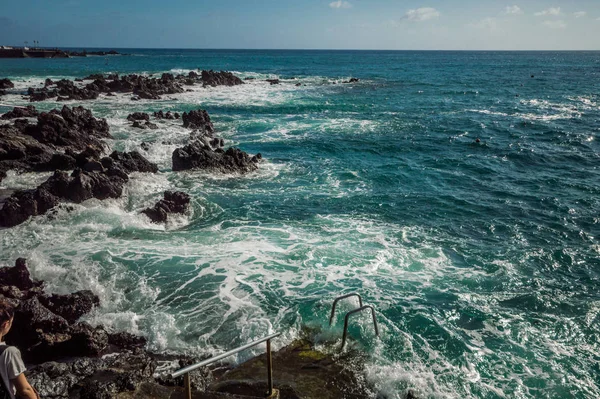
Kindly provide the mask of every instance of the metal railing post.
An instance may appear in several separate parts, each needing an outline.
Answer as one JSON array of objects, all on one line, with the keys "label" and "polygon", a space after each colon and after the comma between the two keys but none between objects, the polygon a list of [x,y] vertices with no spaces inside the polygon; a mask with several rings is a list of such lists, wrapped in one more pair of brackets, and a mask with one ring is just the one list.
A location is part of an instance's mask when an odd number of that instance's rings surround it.
[{"label": "metal railing post", "polygon": [[355,296],[357,296],[359,301],[359,306],[361,307],[363,306],[362,297],[357,293],[350,293],[336,298],[335,299],[333,303],[329,322],[330,327],[332,323],[334,318],[336,308],[338,301],[342,300],[343,299]]},{"label": "metal railing post", "polygon": [[367,309],[370,309],[372,314],[373,322],[376,335],[379,336],[379,332],[375,314],[375,311],[373,307],[369,305],[366,305],[354,310],[347,313],[345,317],[343,336],[340,351],[343,350],[346,342],[348,325],[349,317],[353,314],[360,312]]},{"label": "metal railing post", "polygon": [[184,374],[184,381],[185,395],[186,399],[192,399],[191,392],[191,382],[190,375],[191,374],[188,373]]},{"label": "metal railing post", "polygon": [[266,341],[267,368],[268,390],[267,395],[270,399],[273,393],[272,365],[271,344],[271,340],[270,339]]}]

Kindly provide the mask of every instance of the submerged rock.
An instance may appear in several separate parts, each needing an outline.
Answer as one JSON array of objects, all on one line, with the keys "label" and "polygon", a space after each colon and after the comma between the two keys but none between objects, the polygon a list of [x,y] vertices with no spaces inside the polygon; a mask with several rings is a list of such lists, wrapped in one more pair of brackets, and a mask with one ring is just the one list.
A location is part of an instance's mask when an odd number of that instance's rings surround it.
[{"label": "submerged rock", "polygon": [[155,223],[163,223],[167,221],[169,213],[176,213],[183,214],[189,209],[190,197],[187,193],[167,191],[164,194],[164,198],[157,202],[154,207],[143,210],[142,213],[146,215]]}]

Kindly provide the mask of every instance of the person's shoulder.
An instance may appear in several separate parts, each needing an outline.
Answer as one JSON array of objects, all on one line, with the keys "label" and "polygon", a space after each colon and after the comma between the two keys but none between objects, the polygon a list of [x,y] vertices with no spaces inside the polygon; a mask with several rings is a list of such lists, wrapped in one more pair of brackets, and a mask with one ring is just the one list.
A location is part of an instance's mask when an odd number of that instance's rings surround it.
[{"label": "person's shoulder", "polygon": [[21,356],[21,352],[20,351],[17,347],[13,346],[7,346],[3,353],[4,354],[7,356],[16,356],[20,357]]}]

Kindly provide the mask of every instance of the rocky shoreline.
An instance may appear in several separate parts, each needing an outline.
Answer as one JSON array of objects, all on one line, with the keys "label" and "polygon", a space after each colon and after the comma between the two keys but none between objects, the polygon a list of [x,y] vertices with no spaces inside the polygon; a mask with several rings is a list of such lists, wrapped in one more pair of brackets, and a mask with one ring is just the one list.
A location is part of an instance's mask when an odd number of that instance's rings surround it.
[{"label": "rocky shoreline", "polygon": [[[113,332],[102,326],[93,326],[79,320],[100,304],[99,297],[90,291],[81,291],[66,295],[47,294],[43,282],[31,280],[25,259],[19,258],[14,267],[0,267],[0,298],[12,303],[17,309],[13,328],[6,338],[7,342],[20,348],[24,359],[31,367],[27,377],[44,398],[170,397],[182,380],[173,381],[157,375],[159,362],[168,361],[182,367],[196,360],[185,356],[166,357],[146,350],[146,339],[126,332]],[[147,159],[138,151],[108,153],[106,140],[111,138],[109,126],[105,119],[96,118],[91,111],[81,106],[69,107],[42,112],[31,105],[18,107],[0,116],[0,183],[9,171],[26,172],[54,172],[49,178],[34,189],[0,193],[0,227],[11,228],[33,218],[52,213],[60,206],[69,210],[70,205],[94,198],[101,200],[120,197],[132,173],[160,173],[158,166]],[[151,121],[164,120],[181,124],[181,129],[189,133],[188,139],[174,150],[171,157],[171,171],[198,169],[221,173],[245,174],[257,170],[262,158],[260,153],[251,155],[235,147],[225,148],[224,140],[216,135],[213,123],[205,110],[198,109],[183,113],[159,110],[152,113],[135,112],[126,116],[131,126],[140,129],[157,129],[158,125]],[[27,90],[29,102],[52,99],[85,101],[119,93],[132,94],[135,99],[159,99],[162,95],[182,93],[187,85],[232,86],[245,83],[230,72],[203,71],[180,75],[164,74],[159,78],[136,75],[91,75],[84,79],[52,81],[47,78],[43,88]],[[139,211],[154,223],[166,223],[172,214],[188,213],[192,199],[187,193],[167,190],[157,204]],[[248,381],[234,384],[221,379],[216,390],[250,392],[257,391]],[[352,397],[368,397],[352,375],[335,368],[336,375],[343,374],[358,394]],[[299,351],[296,345],[281,352],[284,357],[294,353],[301,357],[306,355],[306,348]],[[193,385],[198,388],[206,384],[205,376],[196,372]],[[9,79],[1,79],[0,92],[15,88]],[[287,389],[288,397],[299,397],[292,388]],[[153,143],[141,143],[142,150],[149,148]],[[346,389],[347,383],[341,383],[336,389]],[[327,397],[340,397],[335,392]],[[285,385],[295,383],[280,381]],[[334,364],[329,358],[325,363]]]},{"label": "rocky shoreline", "polygon": [[[78,398],[97,399],[120,398],[159,398],[182,397],[183,378],[171,379],[168,372],[202,360],[186,356],[173,356],[154,353],[145,349],[147,339],[125,332],[113,332],[101,325],[93,326],[79,319],[101,304],[99,298],[89,290],[80,291],[67,295],[47,294],[44,289],[44,281],[32,281],[25,258],[18,258],[13,267],[0,267],[0,299],[12,304],[16,310],[12,329],[6,337],[7,344],[19,347],[28,367],[27,378],[43,398]],[[363,356],[352,352],[334,356],[316,350],[309,340],[301,339],[273,353],[275,386],[280,392],[280,397],[293,399],[318,397],[332,399],[347,397],[358,399],[374,397],[363,377]],[[191,373],[192,389],[208,392],[205,398],[263,397],[266,389],[264,355],[259,355],[233,368],[216,365]],[[416,398],[410,392],[407,398]]]},{"label": "rocky shoreline", "polygon": [[[44,283],[31,280],[25,259],[17,259],[15,267],[0,267],[0,297],[12,303],[17,309],[13,328],[6,338],[7,342],[20,348],[25,361],[32,366],[27,376],[43,397],[54,398],[70,397],[101,398],[115,397],[119,392],[134,391],[140,383],[156,383],[155,374],[158,360],[165,357],[145,351],[146,339],[124,332],[109,332],[102,326],[94,327],[78,320],[99,304],[99,298],[90,291],[82,291],[67,295],[49,295],[44,290]],[[55,172],[35,189],[14,191],[0,202],[0,227],[9,228],[72,203],[80,203],[91,198],[103,199],[120,197],[131,173],[159,173],[158,166],[136,151],[106,153],[105,140],[112,138],[106,120],[94,117],[91,111],[80,106],[40,112],[33,106],[18,107],[0,116],[0,158],[0,182],[11,169],[20,172]],[[132,74],[124,77],[96,75],[85,78],[94,82],[84,85],[67,80],[55,82],[47,79],[43,89],[29,89],[30,101],[41,101],[51,98],[85,100],[97,98],[102,93],[131,93],[140,98],[156,99],[164,94],[183,93],[183,85],[201,84],[207,86],[244,84],[241,80],[228,72],[203,71],[182,76],[164,74],[159,80]],[[236,148],[224,149],[224,139],[215,136],[214,127],[207,112],[202,109],[181,113],[160,110],[153,113],[153,119],[182,120],[181,128],[190,132],[187,143],[173,152],[173,170],[203,169],[226,173],[246,173],[257,169],[261,154],[251,156]],[[157,203],[141,212],[155,223],[165,223],[171,214],[188,212],[191,200],[187,193],[167,191]],[[139,128],[155,128],[148,113],[129,114],[127,120]],[[0,90],[13,89],[15,85],[8,79],[1,79]],[[171,358],[183,365],[190,362],[189,358]]]},{"label": "rocky shoreline", "polygon": [[[0,117],[5,120],[13,120],[12,124],[0,124],[0,182],[9,170],[26,171],[54,171],[54,175],[34,190],[17,191],[3,201],[4,205],[0,210],[0,227],[10,227],[18,225],[32,216],[42,215],[63,202],[80,203],[91,198],[103,199],[120,197],[131,172],[157,173],[159,168],[138,152],[113,152],[108,156],[103,156],[105,149],[103,139],[110,138],[109,127],[105,120],[95,118],[90,111],[80,106],[72,108],[65,106],[60,110],[39,113],[32,105],[25,108],[16,108]],[[191,130],[188,143],[174,151],[172,157],[172,170],[204,169],[226,173],[246,173],[256,170],[261,159],[261,153],[251,156],[236,148],[224,149],[224,140],[214,135],[214,128],[207,111],[197,110],[182,114],[183,128]],[[170,212],[172,207],[163,203],[151,211],[143,211],[154,221],[166,221],[165,212]],[[127,116],[135,124],[144,119],[149,125],[149,114],[138,113]],[[176,207],[175,213],[183,213],[189,204],[189,198],[182,207]],[[155,112],[158,118],[170,118],[170,113]],[[35,125],[25,118],[37,118]],[[179,198],[186,194],[180,193]]]}]

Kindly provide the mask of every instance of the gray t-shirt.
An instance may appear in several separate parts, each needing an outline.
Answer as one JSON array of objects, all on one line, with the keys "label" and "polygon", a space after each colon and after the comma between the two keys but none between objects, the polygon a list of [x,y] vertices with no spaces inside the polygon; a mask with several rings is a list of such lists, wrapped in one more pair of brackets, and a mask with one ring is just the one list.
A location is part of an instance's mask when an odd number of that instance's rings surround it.
[{"label": "gray t-shirt", "polygon": [[22,360],[20,350],[13,346],[7,346],[4,342],[0,342],[0,351],[3,351],[0,355],[0,374],[5,387],[8,387],[10,395],[13,399],[15,398],[16,390],[11,380],[15,379],[21,374],[27,370]]}]

